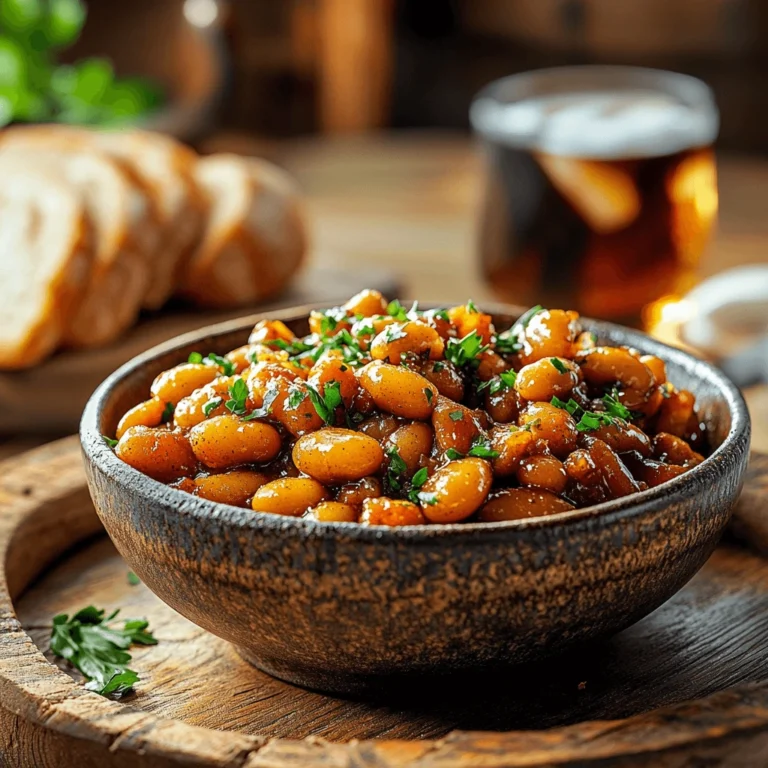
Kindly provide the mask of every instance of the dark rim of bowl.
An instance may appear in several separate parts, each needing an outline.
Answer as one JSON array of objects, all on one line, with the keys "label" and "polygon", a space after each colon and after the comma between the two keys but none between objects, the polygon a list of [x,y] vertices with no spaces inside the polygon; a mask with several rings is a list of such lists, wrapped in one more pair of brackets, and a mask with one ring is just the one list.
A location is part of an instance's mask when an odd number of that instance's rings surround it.
[{"label": "dark rim of bowl", "polygon": [[[730,429],[722,443],[700,464],[681,475],[658,486],[623,497],[591,506],[539,517],[491,523],[478,522],[394,527],[382,526],[364,526],[357,523],[326,523],[250,510],[196,497],[155,480],[123,462],[104,441],[98,426],[103,406],[118,382],[139,368],[162,356],[206,338],[248,330],[261,318],[301,321],[314,309],[327,308],[327,302],[260,313],[206,327],[174,338],[135,357],[116,370],[94,391],[85,408],[80,425],[80,437],[84,453],[110,480],[123,485],[135,484],[135,490],[154,501],[176,507],[182,513],[201,518],[211,518],[237,526],[327,537],[349,536],[367,541],[375,541],[390,538],[416,543],[440,536],[472,536],[484,532],[518,531],[567,526],[599,517],[607,522],[641,513],[646,506],[663,499],[667,504],[686,497],[699,488],[699,479],[709,474],[714,482],[724,461],[740,451],[741,437],[748,447],[750,421],[746,404],[737,387],[714,366],[684,351],[655,340],[641,332],[610,323],[581,317],[582,324],[602,337],[620,337],[623,343],[680,365],[712,383],[724,398],[731,416]],[[481,309],[493,315],[519,316],[520,307],[486,302]],[[429,304],[424,308],[439,308],[446,305]]]}]

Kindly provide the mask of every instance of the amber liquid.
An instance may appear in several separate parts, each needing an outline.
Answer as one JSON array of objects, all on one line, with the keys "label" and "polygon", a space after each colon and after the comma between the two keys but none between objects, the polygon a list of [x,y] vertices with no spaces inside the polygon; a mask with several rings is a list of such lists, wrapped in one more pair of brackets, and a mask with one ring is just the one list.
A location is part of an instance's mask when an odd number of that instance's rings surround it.
[{"label": "amber liquid", "polygon": [[481,219],[480,248],[482,268],[491,287],[502,300],[524,305],[541,304],[553,308],[577,309],[583,315],[641,326],[643,309],[662,297],[681,295],[693,285],[698,264],[710,234],[717,211],[716,165],[711,147],[698,147],[662,156],[633,159],[585,159],[525,151],[489,143],[487,148],[488,172]]}]

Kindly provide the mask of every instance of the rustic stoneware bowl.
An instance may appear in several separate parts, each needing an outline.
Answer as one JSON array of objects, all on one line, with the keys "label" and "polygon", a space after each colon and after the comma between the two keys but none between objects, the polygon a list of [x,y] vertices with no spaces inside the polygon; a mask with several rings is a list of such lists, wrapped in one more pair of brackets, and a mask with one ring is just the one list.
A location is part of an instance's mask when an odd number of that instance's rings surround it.
[{"label": "rustic stoneware bowl", "polygon": [[[662,486],[597,506],[541,518],[501,523],[391,528],[316,523],[217,504],[164,486],[119,461],[100,436],[113,434],[121,413],[145,397],[156,374],[186,359],[191,351],[223,353],[244,343],[256,317],[201,330],[155,348],[123,366],[97,389],[83,414],[81,435],[90,491],[102,523],[130,567],[164,602],[203,628],[233,643],[247,660],[275,676],[303,686],[338,693],[365,693],[409,676],[450,673],[525,662],[589,639],[616,633],[659,607],[694,575],[714,549],[738,495],[747,460],[750,428],[746,407],[737,389],[712,366],[631,330],[587,320],[584,325],[612,344],[627,344],[666,359],[670,381],[693,392],[712,436],[713,454],[699,466]],[[275,314],[300,334],[306,332],[307,307]],[[508,307],[492,308],[498,328],[509,327],[513,318]]]}]

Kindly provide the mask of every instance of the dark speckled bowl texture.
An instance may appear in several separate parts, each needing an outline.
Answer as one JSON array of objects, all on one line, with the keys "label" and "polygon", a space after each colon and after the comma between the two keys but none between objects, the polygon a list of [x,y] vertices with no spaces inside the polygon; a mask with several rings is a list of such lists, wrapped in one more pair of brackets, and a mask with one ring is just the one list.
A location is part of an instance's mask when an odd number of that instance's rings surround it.
[{"label": "dark speckled bowl texture", "polygon": [[[713,453],[701,465],[660,487],[605,504],[541,518],[501,523],[391,528],[316,523],[217,504],[162,485],[119,461],[100,436],[113,433],[121,414],[145,397],[156,374],[186,359],[190,351],[223,353],[244,343],[257,316],[191,333],[151,350],[123,366],[97,389],[83,414],[81,436],[90,492],[103,524],[126,562],[157,596],[191,621],[234,644],[245,658],[275,676],[303,686],[338,693],[365,694],[395,680],[527,662],[584,641],[621,631],[665,602],[696,573],[716,546],[739,493],[748,456],[750,426],[746,407],[737,389],[716,368],[634,331],[599,322],[584,321],[605,343],[627,344],[665,359],[670,381],[693,392],[711,433]],[[273,314],[299,333],[306,333],[308,307]],[[510,307],[490,307],[499,329],[509,326],[514,316]]]}]

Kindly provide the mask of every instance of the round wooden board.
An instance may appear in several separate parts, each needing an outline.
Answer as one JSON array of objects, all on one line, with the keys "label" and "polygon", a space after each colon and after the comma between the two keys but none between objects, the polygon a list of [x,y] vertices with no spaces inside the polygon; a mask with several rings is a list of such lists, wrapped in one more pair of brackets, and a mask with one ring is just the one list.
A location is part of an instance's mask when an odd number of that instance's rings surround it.
[{"label": "round wooden board", "polygon": [[[197,628],[156,599],[143,585],[130,586],[125,565],[102,533],[87,493],[76,440],[70,437],[3,464],[0,476],[0,550],[5,564],[0,585],[0,765],[45,768],[59,766],[155,768],[176,765],[291,768],[438,768],[567,765],[763,765],[768,763],[768,663],[764,651],[768,628],[768,562],[735,541],[725,542],[689,585],[655,613],[613,639],[581,649],[547,663],[485,677],[415,682],[411,689],[384,693],[376,702],[347,701],[305,691],[273,679],[244,663],[227,644]],[[142,677],[135,694],[117,703],[88,692],[62,668],[58,669],[47,652],[50,621],[54,613],[70,613],[90,603],[149,618],[159,645],[134,650],[134,667]],[[735,535],[761,548],[768,539],[763,510],[768,474],[768,457],[755,457],[734,526]]]}]

